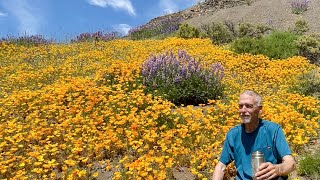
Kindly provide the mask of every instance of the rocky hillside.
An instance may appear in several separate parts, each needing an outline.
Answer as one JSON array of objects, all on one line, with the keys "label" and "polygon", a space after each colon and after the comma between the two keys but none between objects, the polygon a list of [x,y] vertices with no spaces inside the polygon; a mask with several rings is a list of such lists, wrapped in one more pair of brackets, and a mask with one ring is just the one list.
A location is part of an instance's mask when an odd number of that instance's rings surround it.
[{"label": "rocky hillside", "polygon": [[[143,25],[144,27],[153,26],[153,27],[163,21],[170,19],[174,20],[178,19],[182,19],[184,21],[190,20],[191,19],[208,15],[208,14],[216,12],[223,9],[226,9],[235,7],[245,5],[247,0],[207,0],[203,2],[184,10],[172,14],[168,14],[163,16],[157,17],[153,19],[149,22],[147,24]],[[258,1],[256,0],[249,0],[252,1]]]},{"label": "rocky hillside", "polygon": [[244,22],[248,22],[258,24],[265,24],[277,29],[285,30],[293,26],[296,21],[302,19],[306,20],[310,27],[310,32],[320,32],[320,0],[310,0],[307,11],[298,15],[293,13],[292,10],[291,3],[297,0],[206,0],[206,1],[179,12],[155,18],[144,26],[154,25],[163,20],[164,19],[172,19],[181,18],[184,22],[196,27],[199,27],[204,24],[208,24],[212,22],[223,22],[227,20],[235,23]]}]

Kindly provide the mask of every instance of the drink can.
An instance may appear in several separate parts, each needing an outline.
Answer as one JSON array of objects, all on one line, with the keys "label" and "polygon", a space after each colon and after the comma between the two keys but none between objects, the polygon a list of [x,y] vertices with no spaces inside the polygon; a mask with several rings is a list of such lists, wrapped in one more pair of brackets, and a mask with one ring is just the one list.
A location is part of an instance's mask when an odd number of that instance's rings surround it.
[{"label": "drink can", "polygon": [[[260,165],[261,164],[265,162],[265,160],[263,152],[259,151],[254,151],[256,152],[253,152],[251,156],[252,172],[252,176],[254,177],[254,176],[258,170],[258,169]],[[254,179],[256,178],[252,178]]]}]

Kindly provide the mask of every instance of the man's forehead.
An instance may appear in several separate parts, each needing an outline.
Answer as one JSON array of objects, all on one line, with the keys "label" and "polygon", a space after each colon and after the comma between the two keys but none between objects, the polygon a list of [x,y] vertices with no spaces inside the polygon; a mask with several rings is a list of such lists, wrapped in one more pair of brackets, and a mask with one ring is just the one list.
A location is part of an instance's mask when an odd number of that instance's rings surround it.
[{"label": "man's forehead", "polygon": [[255,99],[256,100],[254,96],[246,95],[248,94],[242,94],[241,96],[240,94],[239,103],[241,102],[246,103],[253,103],[251,104],[255,103]]}]

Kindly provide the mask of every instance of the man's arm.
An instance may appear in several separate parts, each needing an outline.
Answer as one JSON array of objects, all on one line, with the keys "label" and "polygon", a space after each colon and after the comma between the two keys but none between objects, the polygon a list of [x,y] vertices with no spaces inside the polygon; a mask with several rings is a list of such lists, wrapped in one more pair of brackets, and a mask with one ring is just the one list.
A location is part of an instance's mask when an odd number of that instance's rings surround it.
[{"label": "man's arm", "polygon": [[226,166],[226,165],[219,161],[215,167],[215,169],[213,175],[212,180],[223,180],[225,172]]},{"label": "man's arm", "polygon": [[269,162],[268,163],[264,163],[260,165],[259,170],[256,174],[258,176],[256,176],[258,180],[261,179],[272,179],[279,176],[283,176],[287,175],[293,171],[295,170],[296,163],[295,162],[294,157],[290,155],[287,155],[282,158],[282,163],[278,164],[273,164]]}]

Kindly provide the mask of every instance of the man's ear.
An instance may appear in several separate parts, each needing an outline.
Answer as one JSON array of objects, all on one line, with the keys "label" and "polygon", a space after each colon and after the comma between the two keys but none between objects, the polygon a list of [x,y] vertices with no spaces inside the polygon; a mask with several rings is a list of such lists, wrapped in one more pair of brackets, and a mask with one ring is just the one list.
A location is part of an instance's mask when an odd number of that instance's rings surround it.
[{"label": "man's ear", "polygon": [[262,114],[262,106],[259,106],[259,114]]}]

